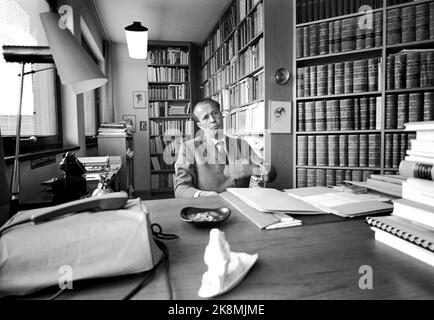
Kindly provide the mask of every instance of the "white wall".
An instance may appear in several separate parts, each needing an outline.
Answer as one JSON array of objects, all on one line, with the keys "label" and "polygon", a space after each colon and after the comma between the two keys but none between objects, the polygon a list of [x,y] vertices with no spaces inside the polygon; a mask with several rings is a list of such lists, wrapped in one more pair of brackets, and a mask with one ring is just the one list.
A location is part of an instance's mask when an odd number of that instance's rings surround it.
[{"label": "white wall", "polygon": [[134,134],[134,188],[139,191],[150,190],[150,183],[149,136],[149,123],[147,123],[147,131],[140,131],[139,125],[140,121],[148,121],[148,109],[133,109],[133,91],[147,91],[147,60],[137,60],[129,58],[126,44],[112,44],[113,90],[115,114],[115,121],[122,120],[122,115],[136,115],[136,127],[137,131]]}]

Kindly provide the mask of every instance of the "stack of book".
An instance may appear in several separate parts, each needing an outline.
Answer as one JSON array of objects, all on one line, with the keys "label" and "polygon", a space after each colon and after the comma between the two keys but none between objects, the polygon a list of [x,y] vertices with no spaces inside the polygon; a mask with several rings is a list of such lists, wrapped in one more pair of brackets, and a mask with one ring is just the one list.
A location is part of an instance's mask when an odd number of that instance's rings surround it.
[{"label": "stack of book", "polygon": [[416,139],[411,140],[411,147],[407,152],[408,156],[400,163],[399,174],[404,179],[402,182],[402,199],[394,200],[394,210],[391,217],[373,217],[367,218],[367,222],[375,233],[375,239],[380,241],[402,252],[434,266],[434,152],[432,151],[434,147],[434,121],[406,123],[406,130],[411,131],[416,131]]},{"label": "stack of book", "polygon": [[98,136],[124,136],[126,137],[131,135],[133,129],[131,125],[126,125],[128,124],[124,121],[119,121],[121,122],[105,123],[101,124],[100,128],[98,130]]}]

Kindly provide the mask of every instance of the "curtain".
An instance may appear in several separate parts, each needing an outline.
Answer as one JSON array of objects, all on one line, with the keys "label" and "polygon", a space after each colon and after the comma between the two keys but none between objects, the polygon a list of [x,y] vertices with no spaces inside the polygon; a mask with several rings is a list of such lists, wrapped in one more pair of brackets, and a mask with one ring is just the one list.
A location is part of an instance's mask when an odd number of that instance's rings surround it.
[{"label": "curtain", "polygon": [[114,113],[113,85],[112,83],[113,79],[112,72],[112,64],[111,43],[107,41],[104,41],[104,60],[102,70],[108,79],[107,84],[98,89],[100,90],[99,94],[100,98],[99,109],[99,113],[100,123],[109,122],[113,122],[115,118]]}]

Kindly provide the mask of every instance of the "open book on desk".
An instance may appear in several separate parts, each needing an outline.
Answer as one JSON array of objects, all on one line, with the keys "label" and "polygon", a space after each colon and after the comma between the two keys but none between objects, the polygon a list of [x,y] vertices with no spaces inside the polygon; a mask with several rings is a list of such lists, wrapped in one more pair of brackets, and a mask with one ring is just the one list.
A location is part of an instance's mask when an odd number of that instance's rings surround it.
[{"label": "open book on desk", "polygon": [[372,215],[382,213],[390,213],[393,209],[393,204],[385,201],[390,199],[367,194],[356,194],[345,192],[330,188],[324,187],[311,187],[309,188],[302,188],[285,190],[286,193],[300,200],[308,203],[325,212],[334,214],[338,216],[349,218],[366,215]]}]

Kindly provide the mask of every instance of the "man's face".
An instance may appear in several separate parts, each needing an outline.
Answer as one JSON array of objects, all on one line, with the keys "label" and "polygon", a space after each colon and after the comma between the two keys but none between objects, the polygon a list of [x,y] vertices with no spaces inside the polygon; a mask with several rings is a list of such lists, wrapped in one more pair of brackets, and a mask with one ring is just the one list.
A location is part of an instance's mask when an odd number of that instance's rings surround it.
[{"label": "man's face", "polygon": [[222,115],[220,111],[216,106],[206,103],[198,105],[195,109],[194,112],[198,120],[197,124],[199,128],[203,130],[205,135],[209,137],[215,138],[216,137],[221,136],[223,127],[223,119]]}]

